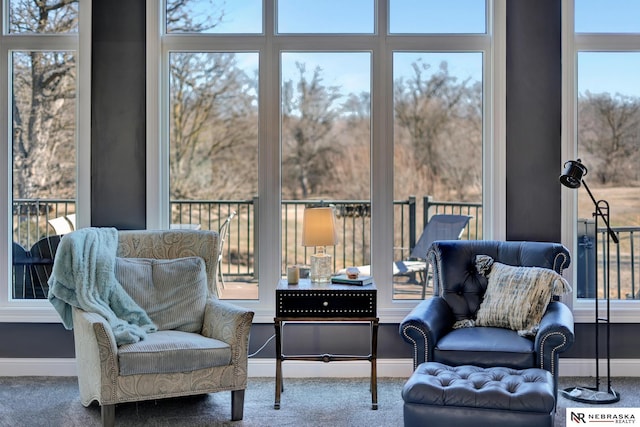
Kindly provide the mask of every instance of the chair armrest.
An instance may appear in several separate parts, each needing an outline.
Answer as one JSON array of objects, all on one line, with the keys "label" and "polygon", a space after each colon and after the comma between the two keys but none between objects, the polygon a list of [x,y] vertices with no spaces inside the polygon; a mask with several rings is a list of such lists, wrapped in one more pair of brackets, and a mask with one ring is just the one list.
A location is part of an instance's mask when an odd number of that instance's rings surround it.
[{"label": "chair armrest", "polygon": [[574,344],[574,322],[571,310],[563,302],[553,301],[548,306],[547,310],[540,323],[538,332],[535,339],[535,349],[538,356],[537,366],[549,371],[555,376],[557,373],[557,368],[559,354],[569,349]]},{"label": "chair armrest", "polygon": [[248,356],[248,349],[251,325],[253,320],[254,312],[239,306],[225,302],[214,297],[208,299],[205,309],[204,321],[202,335],[222,341],[230,345],[232,349],[232,364],[236,364],[242,361],[246,364]]},{"label": "chair armrest", "polygon": [[433,297],[419,303],[403,320],[399,326],[400,334],[405,341],[413,345],[413,353],[414,369],[423,362],[433,360],[433,351],[435,344],[444,334],[450,330],[454,320],[453,315],[447,303],[440,297]]},{"label": "chair armrest", "polygon": [[119,372],[116,340],[108,321],[98,314],[87,312],[77,308],[73,308],[74,335],[77,369],[81,400],[83,404],[87,405],[93,400],[97,400],[102,404],[108,404],[115,403],[115,386]]}]

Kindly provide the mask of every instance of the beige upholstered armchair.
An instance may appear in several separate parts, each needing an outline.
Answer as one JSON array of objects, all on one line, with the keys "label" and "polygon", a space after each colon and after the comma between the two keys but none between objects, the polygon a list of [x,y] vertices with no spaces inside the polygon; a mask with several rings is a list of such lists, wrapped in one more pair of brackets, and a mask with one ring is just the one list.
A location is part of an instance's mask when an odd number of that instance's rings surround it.
[{"label": "beige upholstered armchair", "polygon": [[115,276],[130,296],[142,307],[157,326],[157,330],[138,342],[116,346],[116,339],[108,321],[100,315],[73,307],[73,324],[81,403],[86,406],[95,401],[101,406],[102,424],[109,427],[115,423],[115,404],[224,391],[231,391],[231,420],[240,420],[243,416],[244,393],[247,383],[248,342],[253,312],[219,300],[216,295],[216,278],[218,235],[216,231],[182,230],[159,231],[118,231]]}]

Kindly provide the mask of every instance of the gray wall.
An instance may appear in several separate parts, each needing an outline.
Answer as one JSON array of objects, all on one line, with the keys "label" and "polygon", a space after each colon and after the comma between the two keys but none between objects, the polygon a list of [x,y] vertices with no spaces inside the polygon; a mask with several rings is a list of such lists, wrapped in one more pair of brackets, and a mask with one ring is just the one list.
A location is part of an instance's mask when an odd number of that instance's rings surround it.
[{"label": "gray wall", "polygon": [[[561,104],[560,0],[508,0],[507,5],[508,26],[507,31],[507,239],[514,240],[560,241],[560,187],[558,177],[562,163],[560,138]],[[93,0],[92,151],[92,225],[125,228],[145,228],[145,62],[144,0]],[[41,358],[74,357],[72,333],[58,324],[6,324],[0,324],[0,358]],[[286,333],[295,334],[299,348],[286,351],[358,353],[369,343],[360,325],[344,325],[319,328],[314,325],[291,326]],[[411,358],[411,348],[400,339],[397,324],[385,324],[380,326],[378,355],[382,358]],[[637,331],[636,324],[615,324],[612,328],[612,358],[640,358],[639,345],[624,338]],[[576,327],[576,344],[565,356],[589,359],[593,354],[593,325],[579,323]],[[255,352],[274,332],[272,324],[257,324],[252,328],[250,353]],[[272,342],[255,357],[275,357]],[[122,14],[125,3],[128,14]]]},{"label": "gray wall", "polygon": [[506,202],[506,240],[561,241],[561,187],[558,178],[562,163],[561,152],[561,0],[508,0],[507,5],[506,88],[507,92],[506,107],[506,159],[507,163]]},{"label": "gray wall", "polygon": [[145,0],[104,0],[92,2],[92,68],[91,171],[91,225],[96,226],[112,226],[122,229],[144,229],[146,225],[146,127],[145,86],[146,82],[145,31]]}]

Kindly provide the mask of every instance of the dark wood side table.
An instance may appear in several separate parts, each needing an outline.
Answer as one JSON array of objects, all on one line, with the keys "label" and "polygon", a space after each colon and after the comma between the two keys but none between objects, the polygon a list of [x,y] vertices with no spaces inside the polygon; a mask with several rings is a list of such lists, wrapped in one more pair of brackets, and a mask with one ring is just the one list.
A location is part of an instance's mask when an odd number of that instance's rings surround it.
[{"label": "dark wood side table", "polygon": [[[298,285],[289,285],[285,279],[279,282],[276,292],[275,343],[276,349],[276,384],[274,409],[279,409],[283,386],[282,371],[282,361],[289,360],[320,361],[324,362],[339,361],[367,360],[371,362],[370,386],[372,398],[372,409],[376,410],[378,406],[377,399],[377,344],[378,324],[379,320],[377,316],[377,291],[375,285],[359,286],[310,283],[310,279],[301,279]],[[368,322],[370,326],[371,344],[369,355],[334,355],[330,354],[312,355],[283,355],[282,350],[282,334],[283,324],[288,321],[295,322]]]}]

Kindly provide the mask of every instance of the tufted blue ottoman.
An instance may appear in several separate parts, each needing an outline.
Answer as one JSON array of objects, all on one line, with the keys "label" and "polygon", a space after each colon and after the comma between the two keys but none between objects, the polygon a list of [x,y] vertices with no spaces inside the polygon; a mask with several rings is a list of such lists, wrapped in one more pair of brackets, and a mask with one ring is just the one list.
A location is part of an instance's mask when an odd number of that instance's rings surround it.
[{"label": "tufted blue ottoman", "polygon": [[402,391],[404,402],[404,426],[455,427],[476,427],[480,426],[501,427],[553,427],[555,410],[554,384],[552,374],[545,370],[534,368],[519,370],[501,367],[483,368],[469,365],[454,367],[435,362],[421,363],[405,384]]}]

